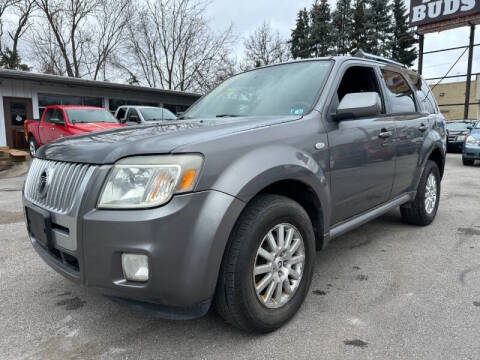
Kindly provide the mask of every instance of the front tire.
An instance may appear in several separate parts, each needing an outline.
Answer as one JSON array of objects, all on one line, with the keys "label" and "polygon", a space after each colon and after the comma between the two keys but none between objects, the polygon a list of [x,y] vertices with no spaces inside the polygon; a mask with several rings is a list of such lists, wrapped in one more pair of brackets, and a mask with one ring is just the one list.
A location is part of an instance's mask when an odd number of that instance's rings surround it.
[{"label": "front tire", "polygon": [[38,149],[38,145],[35,139],[32,137],[31,139],[30,137],[28,144],[29,142],[29,151],[32,158],[35,157],[36,152]]},{"label": "front tire", "polygon": [[308,293],[314,269],[315,245],[313,228],[307,212],[295,201],[283,196],[265,194],[257,197],[248,205],[237,222],[229,240],[221,266],[215,299],[215,306],[219,314],[229,323],[245,331],[265,333],[277,329],[293,317],[300,307]]},{"label": "front tire", "polygon": [[474,159],[468,159],[462,156],[462,161],[463,165],[468,166],[472,166],[474,163]]},{"label": "front tire", "polygon": [[440,197],[440,184],[441,178],[439,169],[437,165],[434,161],[428,160],[418,186],[417,193],[414,201],[400,207],[402,217],[406,222],[410,224],[423,226],[428,225],[434,220],[438,209]]}]

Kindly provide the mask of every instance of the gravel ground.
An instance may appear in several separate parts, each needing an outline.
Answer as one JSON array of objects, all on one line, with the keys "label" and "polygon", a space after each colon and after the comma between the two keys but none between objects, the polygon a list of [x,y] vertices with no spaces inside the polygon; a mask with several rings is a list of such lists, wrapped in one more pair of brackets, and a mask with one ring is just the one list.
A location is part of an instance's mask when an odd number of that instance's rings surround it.
[{"label": "gravel ground", "polygon": [[399,211],[394,211],[333,241],[328,249],[318,254],[311,291],[299,313],[291,322],[276,332],[261,336],[246,334],[231,328],[212,312],[203,318],[184,322],[165,321],[118,305],[100,295],[70,283],[47,266],[36,254],[29,243],[22,215],[20,192],[23,178],[15,177],[0,180],[0,359],[90,359],[131,358],[258,359],[479,359],[480,352],[480,166],[463,167],[459,155],[448,155],[439,212],[433,225],[423,228],[410,226],[401,222]]}]

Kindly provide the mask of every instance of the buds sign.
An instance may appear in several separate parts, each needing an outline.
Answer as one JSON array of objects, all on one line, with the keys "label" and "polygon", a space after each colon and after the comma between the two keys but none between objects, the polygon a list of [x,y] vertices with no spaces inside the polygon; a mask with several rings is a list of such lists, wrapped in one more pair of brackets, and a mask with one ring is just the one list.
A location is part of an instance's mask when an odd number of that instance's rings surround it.
[{"label": "buds sign", "polygon": [[466,15],[470,15],[480,13],[480,0],[411,0],[410,5],[410,25],[411,27],[443,21],[462,17]]}]

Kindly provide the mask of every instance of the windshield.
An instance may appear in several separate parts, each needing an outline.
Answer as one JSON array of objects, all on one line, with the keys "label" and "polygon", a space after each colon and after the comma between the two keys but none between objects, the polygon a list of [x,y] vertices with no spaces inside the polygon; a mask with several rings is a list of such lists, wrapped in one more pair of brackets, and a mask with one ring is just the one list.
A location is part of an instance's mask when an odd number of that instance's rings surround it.
[{"label": "windshield", "polygon": [[453,122],[449,123],[447,122],[446,126],[448,130],[453,131],[464,131],[468,130],[467,127],[472,125],[471,123],[467,122]]},{"label": "windshield", "polygon": [[478,121],[475,126],[476,129],[480,129],[480,121]]},{"label": "windshield", "polygon": [[330,68],[331,61],[325,60],[319,60],[285,64],[258,69],[240,74],[228,79],[195,104],[182,117],[188,119],[195,118],[283,115],[295,115],[300,116],[307,112],[311,109]]},{"label": "windshield", "polygon": [[69,120],[72,124],[79,123],[97,123],[101,122],[110,123],[118,123],[118,120],[109,112],[105,110],[101,109],[95,110],[97,109],[67,109],[66,112]]},{"label": "windshield", "polygon": [[172,120],[176,120],[177,118],[174,114],[167,109],[161,108],[157,108],[151,107],[153,108],[143,108],[139,109],[145,121],[151,121]]}]

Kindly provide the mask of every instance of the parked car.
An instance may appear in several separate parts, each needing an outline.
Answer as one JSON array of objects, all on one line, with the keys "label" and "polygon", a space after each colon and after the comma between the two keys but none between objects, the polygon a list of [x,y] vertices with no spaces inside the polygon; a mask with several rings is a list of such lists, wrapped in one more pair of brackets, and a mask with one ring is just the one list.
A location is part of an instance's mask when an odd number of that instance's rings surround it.
[{"label": "parked car", "polygon": [[473,165],[475,160],[480,160],[480,122],[479,120],[472,129],[470,133],[467,137],[464,144],[462,158],[463,164],[469,166]]},{"label": "parked car", "polygon": [[39,149],[27,175],[23,197],[29,233],[34,248],[49,265],[67,278],[136,307],[158,305],[156,311],[169,318],[183,319],[203,316],[212,304],[229,323],[247,331],[266,332],[279,328],[295,314],[307,296],[314,271],[315,251],[323,249],[333,239],[397,207],[406,223],[424,226],[433,222],[439,205],[440,187],[445,165],[446,137],[444,120],[426,83],[419,75],[389,60],[364,54],[353,57],[334,57],[296,61],[259,68],[232,77],[194,104],[180,120],[152,126],[134,127],[60,140]]},{"label": "parked car", "polygon": [[31,156],[35,156],[38,148],[43,145],[57,139],[79,134],[108,129],[123,127],[108,111],[103,108],[85,106],[56,105],[52,106],[47,106],[44,111],[40,120],[27,120],[24,122],[25,136]]},{"label": "parked car", "polygon": [[173,120],[177,120],[177,118],[172,112],[165,108],[148,106],[121,106],[115,111],[115,116],[120,122],[125,124],[129,126],[134,125],[142,125],[156,123],[167,120],[171,121]]},{"label": "parked car", "polygon": [[447,134],[447,152],[462,152],[464,142],[475,122],[468,120],[453,120],[446,122]]}]

